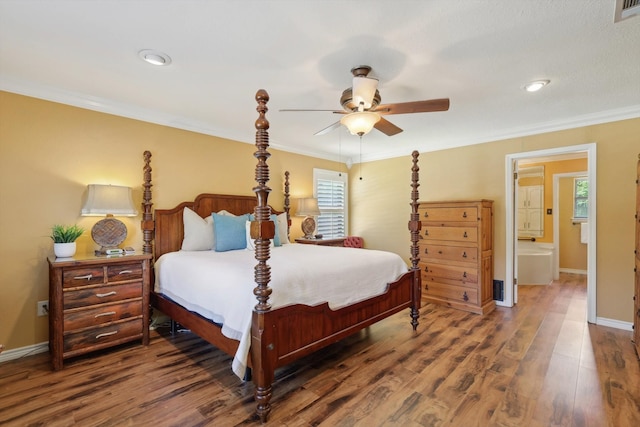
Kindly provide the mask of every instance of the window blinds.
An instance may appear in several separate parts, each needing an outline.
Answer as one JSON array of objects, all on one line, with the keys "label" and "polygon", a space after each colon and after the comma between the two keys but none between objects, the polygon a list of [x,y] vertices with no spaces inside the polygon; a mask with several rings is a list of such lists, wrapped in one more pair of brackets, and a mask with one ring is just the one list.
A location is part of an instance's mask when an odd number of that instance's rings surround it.
[{"label": "window blinds", "polygon": [[347,201],[346,174],[341,174],[331,171],[326,171],[314,170],[315,191],[319,209],[321,214],[317,219],[317,233],[322,234],[324,238],[332,238],[345,237],[347,228]]}]

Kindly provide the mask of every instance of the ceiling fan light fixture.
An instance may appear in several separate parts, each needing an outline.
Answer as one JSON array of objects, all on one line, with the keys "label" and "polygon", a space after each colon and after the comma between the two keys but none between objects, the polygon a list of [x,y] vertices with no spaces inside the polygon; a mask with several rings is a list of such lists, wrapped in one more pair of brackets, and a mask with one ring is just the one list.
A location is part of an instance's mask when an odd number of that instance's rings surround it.
[{"label": "ceiling fan light fixture", "polygon": [[378,80],[376,79],[365,77],[354,77],[353,80],[352,87],[353,103],[358,106],[362,105],[365,110],[371,108],[377,88]]},{"label": "ceiling fan light fixture", "polygon": [[362,136],[370,132],[378,121],[380,120],[380,115],[374,112],[363,111],[359,112],[354,112],[346,115],[341,118],[340,122],[345,125],[352,135],[357,135]]},{"label": "ceiling fan light fixture", "polygon": [[545,86],[550,83],[550,80],[538,80],[529,83],[524,86],[524,89],[528,92],[535,92],[541,89]]},{"label": "ceiling fan light fixture", "polygon": [[150,49],[143,49],[138,54],[141,59],[150,64],[158,66],[166,66],[170,65],[172,61],[170,57],[166,54],[162,52]]}]

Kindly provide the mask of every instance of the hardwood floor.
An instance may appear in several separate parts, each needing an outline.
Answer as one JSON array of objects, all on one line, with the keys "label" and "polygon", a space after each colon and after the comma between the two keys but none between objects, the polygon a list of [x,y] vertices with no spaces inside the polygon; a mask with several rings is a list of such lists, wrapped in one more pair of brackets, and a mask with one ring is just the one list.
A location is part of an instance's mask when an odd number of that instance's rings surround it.
[{"label": "hardwood floor", "polygon": [[[550,286],[520,286],[518,307],[498,309],[485,317],[429,304],[422,308],[418,334],[412,332],[408,313],[401,313],[327,349],[278,371],[268,426],[375,426],[390,425],[413,426],[640,426],[640,365],[631,342],[632,332],[586,324],[586,287],[582,276],[564,275]],[[253,385],[243,383],[231,373],[229,357],[187,332],[172,336],[166,331],[153,331],[150,346],[128,345],[106,352],[67,361],[62,371],[52,372],[47,353],[0,364],[0,426],[227,426],[259,423],[254,416]]]}]

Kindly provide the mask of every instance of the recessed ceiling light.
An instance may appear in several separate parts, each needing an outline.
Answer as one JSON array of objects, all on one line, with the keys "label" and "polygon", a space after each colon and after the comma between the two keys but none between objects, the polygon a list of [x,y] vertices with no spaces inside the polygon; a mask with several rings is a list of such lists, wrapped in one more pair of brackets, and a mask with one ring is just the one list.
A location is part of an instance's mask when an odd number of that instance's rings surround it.
[{"label": "recessed ceiling light", "polygon": [[531,82],[524,86],[524,89],[529,92],[535,92],[539,90],[545,86],[550,83],[550,80],[539,80]]},{"label": "recessed ceiling light", "polygon": [[148,49],[144,49],[146,50],[141,50],[138,54],[140,58],[149,63],[153,65],[164,66],[171,64],[171,58],[166,54],[162,52],[156,50]]}]

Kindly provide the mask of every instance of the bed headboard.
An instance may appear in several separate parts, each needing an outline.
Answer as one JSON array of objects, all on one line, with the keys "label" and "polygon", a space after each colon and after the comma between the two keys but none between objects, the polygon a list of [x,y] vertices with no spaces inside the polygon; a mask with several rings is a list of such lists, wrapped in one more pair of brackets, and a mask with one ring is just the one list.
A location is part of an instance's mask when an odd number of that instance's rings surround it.
[{"label": "bed headboard", "polygon": [[184,208],[188,207],[202,217],[205,218],[213,212],[217,212],[221,210],[225,210],[236,215],[240,215],[253,212],[256,202],[255,196],[220,195],[216,194],[199,194],[193,202],[183,202],[171,209],[156,209],[154,213],[155,221],[155,246],[154,255],[155,259],[159,258],[162,254],[180,250],[184,236],[183,213]]},{"label": "bed headboard", "polygon": [[[147,151],[145,155],[145,181],[142,207],[144,212],[142,224],[144,244],[143,252],[148,253],[153,252],[155,260],[166,253],[180,250],[184,236],[183,209],[188,207],[204,219],[213,212],[224,210],[236,215],[241,215],[247,213],[253,213],[257,204],[256,196],[209,194],[199,194],[194,201],[185,201],[170,209],[157,209],[151,214],[151,175],[150,160],[151,154]],[[272,208],[272,213],[278,214],[286,211],[289,226],[290,226],[289,207],[289,172],[285,172],[284,199],[284,210],[280,211]],[[150,245],[153,239],[154,244]]]}]

